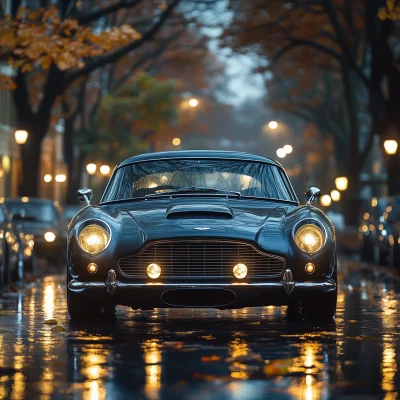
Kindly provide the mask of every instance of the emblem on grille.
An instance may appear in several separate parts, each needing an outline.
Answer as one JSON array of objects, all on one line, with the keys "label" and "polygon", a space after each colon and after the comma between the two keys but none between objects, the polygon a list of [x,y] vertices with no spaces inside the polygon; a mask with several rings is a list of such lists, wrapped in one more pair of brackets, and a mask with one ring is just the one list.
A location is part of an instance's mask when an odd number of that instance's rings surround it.
[{"label": "emblem on grille", "polygon": [[206,227],[197,227],[193,229],[197,230],[204,231],[206,230],[210,230],[212,228]]}]

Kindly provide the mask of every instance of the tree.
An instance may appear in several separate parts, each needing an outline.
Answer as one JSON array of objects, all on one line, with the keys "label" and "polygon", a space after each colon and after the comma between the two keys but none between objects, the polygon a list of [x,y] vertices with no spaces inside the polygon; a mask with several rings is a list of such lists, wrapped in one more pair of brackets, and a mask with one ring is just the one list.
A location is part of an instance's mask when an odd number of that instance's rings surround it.
[{"label": "tree", "polygon": [[[160,3],[155,1],[150,5],[142,0],[123,0],[116,2],[110,2],[102,8],[93,7],[92,2],[84,2],[59,0],[56,7],[48,6],[39,9],[19,7],[21,1],[13,1],[12,15],[8,16],[1,12],[0,35],[1,59],[7,59],[17,71],[12,83],[15,88],[14,97],[19,128],[28,130],[29,136],[22,155],[23,173],[20,194],[33,196],[37,195],[38,188],[37,184],[41,150],[41,143],[48,129],[52,109],[56,101],[76,79],[87,76],[92,72],[110,63],[114,63],[154,38],[181,0],[172,0]],[[44,81],[37,104],[31,102],[30,72],[36,73],[38,69],[42,70]],[[116,17],[117,12],[124,11],[125,17],[131,15],[125,11],[137,9],[141,19],[140,27],[145,27],[140,34],[124,21],[124,17]],[[113,20],[117,25],[107,24],[104,30],[104,19]],[[41,3],[47,5],[47,0]]]},{"label": "tree", "polygon": [[[234,22],[227,32],[227,43],[240,51],[253,51],[264,59],[262,64],[275,77],[289,78],[306,93],[310,94],[311,85],[318,84],[317,93],[323,90],[327,95],[326,71],[332,71],[338,84],[333,90],[342,89],[339,93],[344,102],[346,114],[345,144],[347,148],[346,173],[349,177],[349,190],[347,195],[355,200],[359,192],[359,174],[367,153],[371,145],[374,134],[380,134],[382,141],[390,135],[398,136],[399,132],[394,132],[394,127],[398,125],[398,113],[394,111],[400,104],[399,94],[400,72],[396,67],[397,55],[389,40],[395,34],[393,20],[379,21],[377,16],[380,8],[385,5],[385,1],[360,0],[355,1],[327,0],[268,1],[258,0],[251,3],[232,0],[231,4],[234,11]],[[400,184],[394,177],[395,168],[391,165],[396,158],[392,158],[389,164],[389,189],[392,194],[400,191]],[[301,102],[291,102],[295,112],[303,113],[306,99],[310,100],[310,96],[302,96]],[[353,201],[353,206],[348,208],[348,221],[355,223],[357,216],[356,208],[357,204]],[[368,115],[368,133],[365,140],[364,127],[365,115]],[[319,101],[314,103],[313,107],[322,105],[325,110],[326,106]],[[361,138],[365,145],[361,147]],[[331,120],[331,115],[324,122]],[[257,13],[253,12],[254,8],[258,9]]]}]

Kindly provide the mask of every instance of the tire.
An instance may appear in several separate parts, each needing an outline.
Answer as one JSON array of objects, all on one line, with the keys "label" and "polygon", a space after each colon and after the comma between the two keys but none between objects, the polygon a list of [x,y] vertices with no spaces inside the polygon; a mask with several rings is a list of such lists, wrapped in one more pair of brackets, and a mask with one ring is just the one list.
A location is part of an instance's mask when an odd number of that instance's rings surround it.
[{"label": "tire", "polygon": [[300,301],[300,314],[302,318],[309,320],[330,320],[334,318],[336,312],[337,298],[337,289],[334,291],[329,293],[311,297],[304,299]]},{"label": "tire", "polygon": [[371,241],[367,239],[363,238],[361,248],[361,261],[368,262],[374,262],[375,257],[374,252],[374,247]]},{"label": "tire", "polygon": [[1,282],[4,286],[9,284],[11,279],[10,275],[9,262],[9,251],[7,243],[5,243],[3,251],[2,270]]},{"label": "tire", "polygon": [[[70,291],[67,286],[67,304],[68,314],[70,319],[76,321],[85,319],[86,320],[100,319],[108,321],[113,320],[115,316],[115,304],[111,303],[103,304],[100,303],[96,300],[80,294]],[[67,282],[71,282],[71,278],[68,270],[67,275],[68,277]]]},{"label": "tire", "polygon": [[37,273],[37,259],[36,254],[37,253],[33,252],[31,257],[28,262],[27,260],[24,264],[24,271],[34,275]]}]

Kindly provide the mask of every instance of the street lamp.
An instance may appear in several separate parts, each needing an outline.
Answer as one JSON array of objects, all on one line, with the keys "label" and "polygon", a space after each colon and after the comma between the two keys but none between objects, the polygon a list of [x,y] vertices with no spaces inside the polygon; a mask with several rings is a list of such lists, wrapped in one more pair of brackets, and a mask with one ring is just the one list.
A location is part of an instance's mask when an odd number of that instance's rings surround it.
[{"label": "street lamp", "polygon": [[278,125],[277,121],[270,121],[268,125],[269,128],[273,130],[275,130],[278,126]]},{"label": "street lamp", "polygon": [[179,138],[175,138],[172,140],[172,144],[175,146],[179,146],[181,143],[181,139]]},{"label": "street lamp", "polygon": [[67,178],[65,174],[57,174],[55,177],[55,181],[60,183],[65,182]]},{"label": "street lamp", "polygon": [[104,165],[100,166],[100,173],[103,175],[107,175],[109,174],[111,169],[109,165]]},{"label": "street lamp", "polygon": [[384,148],[387,154],[392,155],[396,153],[398,148],[398,142],[395,140],[385,140],[383,144],[384,146]]},{"label": "street lamp", "polygon": [[45,174],[43,180],[44,178],[44,182],[48,183],[52,181],[52,177],[53,178],[51,174]]},{"label": "street lamp", "polygon": [[294,148],[290,145],[286,145],[283,147],[283,151],[284,150],[286,154],[288,154],[292,153],[293,149]]},{"label": "street lamp", "polygon": [[90,164],[87,164],[86,169],[88,174],[90,175],[94,175],[96,172],[97,168],[96,164],[92,163],[88,163]]},{"label": "street lamp", "polygon": [[332,200],[333,201],[335,201],[336,202],[340,200],[341,196],[340,192],[337,190],[333,190],[330,192],[330,196]]},{"label": "street lamp", "polygon": [[326,194],[327,195],[323,195],[320,200],[322,206],[323,206],[327,207],[331,205],[332,200],[330,196]]},{"label": "street lamp", "polygon": [[190,107],[197,107],[199,102],[198,101],[196,98],[191,98],[188,103]]},{"label": "street lamp", "polygon": [[335,179],[335,183],[337,190],[342,191],[346,190],[348,186],[348,181],[347,177],[338,177]]},{"label": "street lamp", "polygon": [[22,145],[26,143],[28,136],[28,132],[25,130],[16,130],[14,134],[15,140],[17,144]]},{"label": "street lamp", "polygon": [[284,158],[286,155],[286,153],[284,149],[282,148],[278,148],[280,149],[277,149],[276,153],[279,158]]}]

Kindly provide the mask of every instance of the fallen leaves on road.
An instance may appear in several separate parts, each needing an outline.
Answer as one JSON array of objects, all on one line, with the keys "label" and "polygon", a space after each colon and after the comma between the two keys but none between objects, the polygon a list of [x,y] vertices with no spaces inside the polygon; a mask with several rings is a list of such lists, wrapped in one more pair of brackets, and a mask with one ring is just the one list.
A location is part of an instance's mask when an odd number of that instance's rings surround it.
[{"label": "fallen leaves on road", "polygon": [[215,340],[216,338],[214,336],[210,335],[202,335],[204,336],[200,336],[200,338],[208,340]]},{"label": "fallen leaves on road", "polygon": [[251,353],[251,352],[245,355],[241,355],[234,357],[230,357],[226,359],[226,362],[236,362],[244,364],[249,363],[263,363],[264,361],[261,355],[257,353]]},{"label": "fallen leaves on road", "polygon": [[220,357],[216,355],[212,355],[210,356],[202,356],[201,359],[202,362],[217,362],[221,360],[221,357]]},{"label": "fallen leaves on road", "polygon": [[183,344],[182,342],[176,341],[167,341],[163,343],[164,346],[168,348],[179,349],[181,349]]},{"label": "fallen leaves on road", "polygon": [[64,327],[60,325],[58,325],[54,326],[52,329],[51,327],[51,331],[57,333],[66,331],[66,329]]},{"label": "fallen leaves on road", "polygon": [[270,361],[266,361],[266,364],[263,369],[264,374],[269,377],[273,377],[285,375],[289,374],[290,370],[289,372],[290,366],[291,368],[293,364],[293,360],[292,358],[289,358],[285,359],[281,359]]},{"label": "fallen leaves on road", "polygon": [[58,321],[56,319],[52,318],[48,319],[47,318],[44,322],[44,324],[53,325],[57,325],[58,323]]}]

